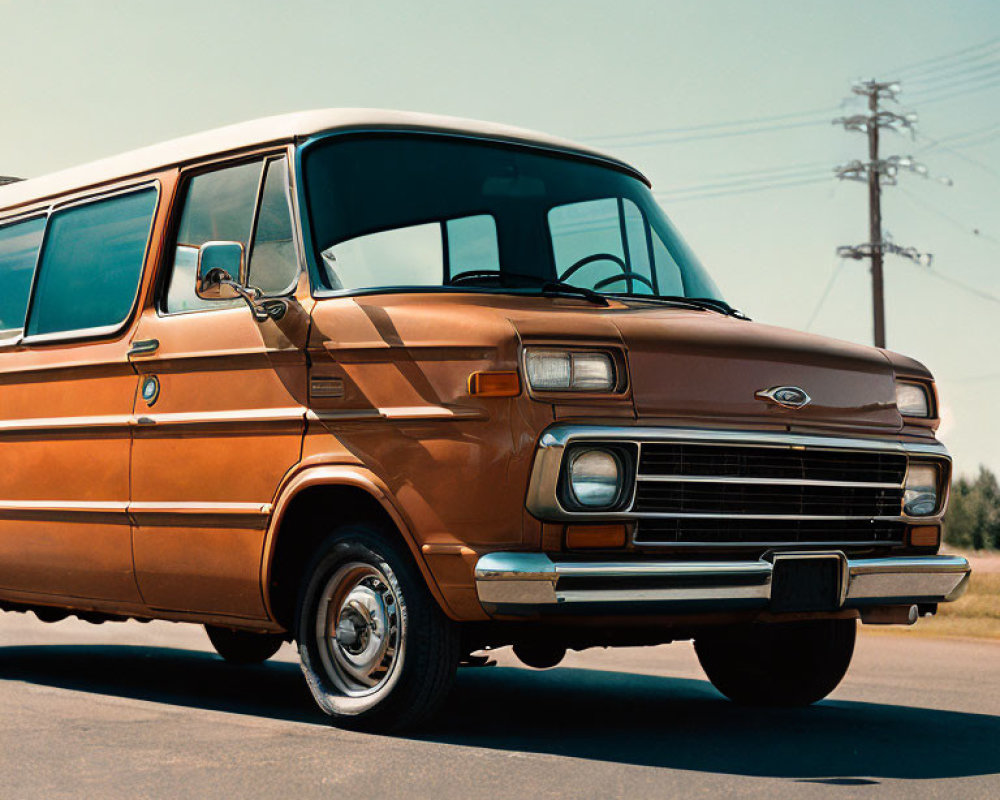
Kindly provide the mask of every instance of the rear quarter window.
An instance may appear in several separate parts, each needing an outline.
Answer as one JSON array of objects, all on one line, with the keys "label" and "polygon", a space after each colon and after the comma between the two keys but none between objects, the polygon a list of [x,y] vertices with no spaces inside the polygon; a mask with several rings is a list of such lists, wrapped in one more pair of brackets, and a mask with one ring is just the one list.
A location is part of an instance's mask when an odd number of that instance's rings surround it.
[{"label": "rear quarter window", "polygon": [[50,217],[38,267],[38,276],[25,331],[28,336],[48,335],[94,329],[95,333],[117,328],[128,319],[137,293],[157,199],[156,188],[145,189],[56,210]]},{"label": "rear quarter window", "polygon": [[0,226],[0,340],[17,336],[23,328],[33,276],[45,226],[46,217],[42,216]]}]

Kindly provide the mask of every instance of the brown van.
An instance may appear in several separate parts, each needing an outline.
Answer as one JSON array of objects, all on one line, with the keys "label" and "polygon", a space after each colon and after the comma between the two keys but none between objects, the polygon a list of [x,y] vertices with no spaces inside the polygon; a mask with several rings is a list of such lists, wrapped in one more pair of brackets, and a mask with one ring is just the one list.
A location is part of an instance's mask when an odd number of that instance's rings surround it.
[{"label": "brown van", "polygon": [[569,649],[693,640],[709,679],[732,700],[760,704],[809,704],[827,695],[845,675],[858,622],[907,624],[962,594],[970,571],[964,558],[937,555],[951,471],[949,455],[935,437],[938,409],[933,379],[921,364],[894,353],[755,323],[730,306],[654,200],[646,179],[629,164],[569,142],[515,128],[419,114],[332,109],[270,118],[181,139],[0,189],[0,607],[50,620],[165,619],[203,624],[220,655],[233,662],[261,662],[294,639],[316,703],[339,724],[379,728],[413,724],[436,708],[459,666],[485,663],[482,651],[507,645],[530,667],[553,667]]}]

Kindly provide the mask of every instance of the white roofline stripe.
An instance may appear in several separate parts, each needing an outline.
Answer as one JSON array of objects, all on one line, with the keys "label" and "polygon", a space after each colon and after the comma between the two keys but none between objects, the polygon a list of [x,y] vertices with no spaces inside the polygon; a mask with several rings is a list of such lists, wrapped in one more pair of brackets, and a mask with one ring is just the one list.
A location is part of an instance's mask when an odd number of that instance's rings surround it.
[{"label": "white roofline stripe", "polygon": [[268,117],[202,132],[117,155],[43,176],[0,186],[0,213],[65,194],[179,165],[190,161],[271,144],[296,141],[326,132],[356,128],[369,130],[374,128],[434,131],[523,143],[556,149],[598,158],[623,167],[642,177],[640,172],[626,162],[597,150],[560,138],[512,126],[424,113],[373,109],[346,108],[316,110]]}]

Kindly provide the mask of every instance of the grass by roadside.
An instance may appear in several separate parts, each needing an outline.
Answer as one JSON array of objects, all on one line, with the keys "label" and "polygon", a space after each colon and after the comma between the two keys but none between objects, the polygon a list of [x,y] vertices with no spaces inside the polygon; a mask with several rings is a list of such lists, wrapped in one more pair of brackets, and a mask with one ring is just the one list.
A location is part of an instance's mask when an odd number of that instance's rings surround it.
[{"label": "grass by roadside", "polygon": [[952,603],[940,604],[937,615],[931,618],[921,619],[913,627],[889,626],[862,626],[865,632],[886,632],[945,637],[974,637],[1000,640],[1000,553],[981,554],[950,549],[949,552],[964,555],[969,559],[973,569],[968,589],[963,597]]},{"label": "grass by roadside", "polygon": [[1000,572],[977,572],[974,568],[966,595],[953,603],[942,604],[935,617],[918,622],[917,628],[926,635],[947,636],[967,636],[1000,639]]}]

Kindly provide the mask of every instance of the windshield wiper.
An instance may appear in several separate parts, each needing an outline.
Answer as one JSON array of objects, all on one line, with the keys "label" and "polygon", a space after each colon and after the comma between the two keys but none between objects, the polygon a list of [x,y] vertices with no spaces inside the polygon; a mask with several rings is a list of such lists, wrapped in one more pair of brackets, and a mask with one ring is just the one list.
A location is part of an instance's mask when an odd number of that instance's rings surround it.
[{"label": "windshield wiper", "polygon": [[464,283],[472,283],[483,280],[494,281],[502,288],[527,288],[516,286],[504,286],[503,279],[507,277],[530,281],[538,285],[543,295],[566,294],[581,297],[597,305],[608,306],[609,302],[604,295],[587,288],[573,285],[556,279],[505,270],[499,271],[488,271],[484,270],[457,275],[448,283],[452,285],[460,285]]},{"label": "windshield wiper", "polygon": [[590,289],[577,286],[557,280],[546,280],[541,287],[541,294],[571,294],[579,296],[589,301],[598,305],[606,306],[610,305],[606,297],[599,293]]},{"label": "windshield wiper", "polygon": [[750,318],[739,310],[734,308],[724,301],[713,298],[680,296],[676,295],[653,295],[621,293],[611,293],[611,296],[645,301],[687,305],[696,308],[715,311],[742,320],[749,320]]}]

